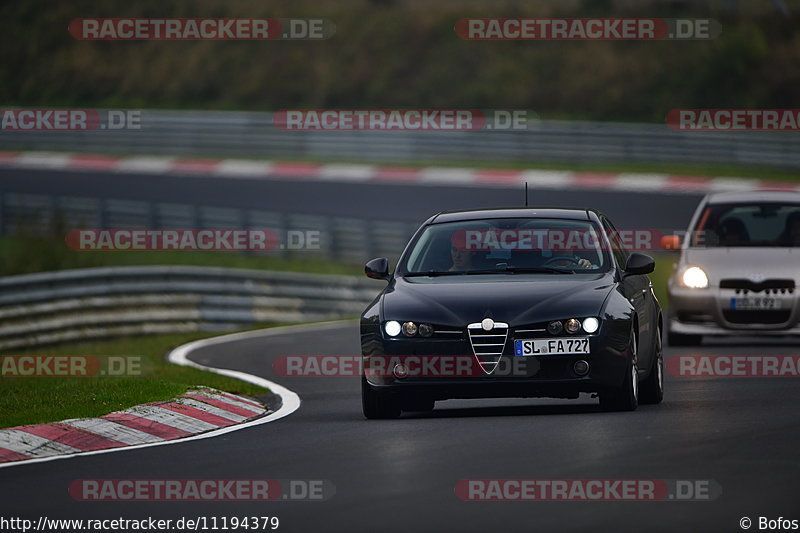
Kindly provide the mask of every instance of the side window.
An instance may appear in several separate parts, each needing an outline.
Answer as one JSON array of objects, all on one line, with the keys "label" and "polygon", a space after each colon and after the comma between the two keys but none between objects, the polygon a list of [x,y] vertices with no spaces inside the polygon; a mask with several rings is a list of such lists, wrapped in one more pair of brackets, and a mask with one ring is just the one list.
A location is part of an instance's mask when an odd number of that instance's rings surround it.
[{"label": "side window", "polygon": [[629,254],[627,250],[625,250],[620,239],[618,232],[608,219],[603,218],[602,223],[611,244],[612,248],[612,253],[619,268],[623,269],[626,265]]}]

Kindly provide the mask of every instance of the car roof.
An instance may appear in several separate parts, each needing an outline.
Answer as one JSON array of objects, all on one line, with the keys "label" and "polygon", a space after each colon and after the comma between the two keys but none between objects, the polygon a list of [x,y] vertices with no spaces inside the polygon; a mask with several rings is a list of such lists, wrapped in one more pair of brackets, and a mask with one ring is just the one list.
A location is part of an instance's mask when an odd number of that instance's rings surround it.
[{"label": "car roof", "polygon": [[800,192],[772,190],[754,190],[752,191],[743,191],[714,193],[707,195],[707,203],[712,204],[743,203],[761,202],[800,203]]},{"label": "car roof", "polygon": [[589,213],[593,211],[599,218],[602,214],[592,209],[574,208],[530,207],[510,207],[508,208],[498,208],[451,211],[440,212],[429,219],[428,223],[441,223],[474,220],[506,218],[555,218],[579,220],[591,220]]}]

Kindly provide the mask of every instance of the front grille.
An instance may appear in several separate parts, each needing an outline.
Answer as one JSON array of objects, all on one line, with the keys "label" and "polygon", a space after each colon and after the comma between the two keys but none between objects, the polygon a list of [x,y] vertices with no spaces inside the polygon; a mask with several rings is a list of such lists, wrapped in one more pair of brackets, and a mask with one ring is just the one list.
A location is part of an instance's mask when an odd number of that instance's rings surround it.
[{"label": "front grille", "polygon": [[522,327],[518,328],[513,331],[514,335],[518,338],[538,337],[540,336],[549,335],[545,327],[536,327],[532,326],[530,327]]},{"label": "front grille", "polygon": [[730,279],[724,279],[720,281],[720,288],[725,289],[735,289],[747,293],[748,291],[757,292],[766,291],[767,294],[772,293],[777,295],[779,291],[784,294],[788,291],[790,294],[794,292],[795,286],[794,280],[790,279],[768,279],[761,282],[754,282],[748,279],[739,279],[734,278]]},{"label": "front grille", "polygon": [[508,324],[502,323],[494,323],[494,327],[490,330],[484,330],[480,323],[468,324],[468,330],[471,347],[483,371],[487,374],[491,374],[495,369],[503,353],[508,334]]},{"label": "front grille", "polygon": [[433,338],[453,340],[463,340],[463,332],[454,328],[450,328],[444,327],[440,328],[434,325],[434,331]]},{"label": "front grille", "polygon": [[791,314],[791,310],[776,310],[772,311],[756,310],[724,310],[723,315],[726,320],[731,323],[742,324],[782,324],[788,321]]}]

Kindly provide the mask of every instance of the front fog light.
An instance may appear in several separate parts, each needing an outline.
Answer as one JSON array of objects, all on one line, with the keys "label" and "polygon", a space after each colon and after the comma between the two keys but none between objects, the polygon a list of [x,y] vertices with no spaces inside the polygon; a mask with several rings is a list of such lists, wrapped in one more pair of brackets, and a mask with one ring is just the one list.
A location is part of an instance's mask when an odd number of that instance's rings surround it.
[{"label": "front fog light", "polygon": [[401,331],[401,326],[399,322],[395,321],[387,321],[384,326],[386,334],[392,337],[397,336]]},{"label": "front fog light", "polygon": [[590,317],[583,320],[582,327],[586,333],[593,333],[597,331],[599,327],[599,320],[594,317]]},{"label": "front fog light", "polygon": [[405,322],[402,327],[403,334],[410,337],[415,335],[417,333],[417,329],[418,329],[416,324],[412,322]]},{"label": "front fog light", "polygon": [[580,329],[581,326],[579,321],[573,318],[566,321],[565,326],[564,325],[566,331],[571,334],[577,333]]},{"label": "front fog light", "polygon": [[553,321],[548,324],[547,329],[549,333],[554,335],[558,334],[562,331],[563,327],[561,322],[559,321]]},{"label": "front fog light", "polygon": [[703,289],[708,287],[708,279],[706,274],[700,267],[689,267],[682,274],[681,278],[683,285],[689,288]]}]

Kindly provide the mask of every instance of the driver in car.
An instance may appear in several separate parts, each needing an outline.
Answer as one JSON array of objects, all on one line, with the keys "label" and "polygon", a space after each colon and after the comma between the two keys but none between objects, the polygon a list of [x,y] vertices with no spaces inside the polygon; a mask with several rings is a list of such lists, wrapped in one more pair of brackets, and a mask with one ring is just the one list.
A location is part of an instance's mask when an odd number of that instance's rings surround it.
[{"label": "driver in car", "polygon": [[588,269],[597,268],[597,266],[592,264],[588,259],[578,257],[571,250],[552,250],[552,258],[547,261],[549,266],[562,267],[568,267],[576,265],[584,269]]},{"label": "driver in car", "polygon": [[452,265],[449,269],[449,271],[466,271],[471,269],[472,263],[473,252],[455,244],[451,244],[450,251],[451,261],[452,259]]}]

